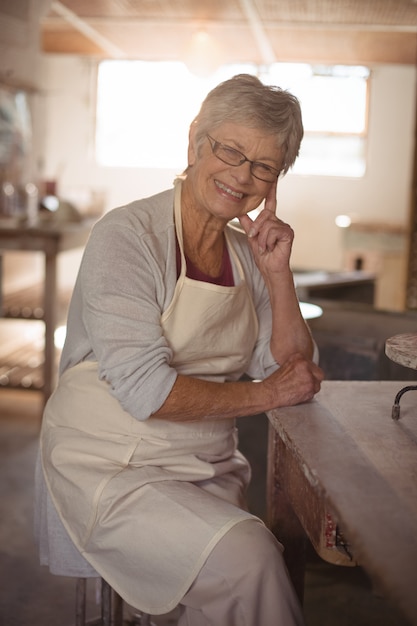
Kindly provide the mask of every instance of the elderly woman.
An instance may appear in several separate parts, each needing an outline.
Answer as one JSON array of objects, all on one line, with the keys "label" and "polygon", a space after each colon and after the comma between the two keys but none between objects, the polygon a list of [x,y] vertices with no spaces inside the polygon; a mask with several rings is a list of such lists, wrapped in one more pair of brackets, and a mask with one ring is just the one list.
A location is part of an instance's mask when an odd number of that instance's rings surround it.
[{"label": "elderly woman", "polygon": [[[47,486],[49,526],[61,524],[84,559],[132,605],[151,614],[166,613],[180,603],[182,626],[288,626],[304,623],[285,569],[280,545],[260,520],[247,511],[244,494],[251,474],[248,463],[237,449],[235,417],[255,415],[273,408],[308,401],[319,391],[322,373],[313,360],[314,344],[299,309],[289,262],[294,232],[274,215],[278,175],[286,173],[297,156],[303,132],[299,104],[291,94],[242,74],[217,86],[208,95],[190,129],[187,170],[172,189],[109,212],[94,227],[83,257],[69,312],[67,338],[62,356],[59,383],[45,410],[41,438],[41,458]],[[52,539],[42,562],[54,562]],[[265,207],[253,221],[248,214],[265,200]]]}]

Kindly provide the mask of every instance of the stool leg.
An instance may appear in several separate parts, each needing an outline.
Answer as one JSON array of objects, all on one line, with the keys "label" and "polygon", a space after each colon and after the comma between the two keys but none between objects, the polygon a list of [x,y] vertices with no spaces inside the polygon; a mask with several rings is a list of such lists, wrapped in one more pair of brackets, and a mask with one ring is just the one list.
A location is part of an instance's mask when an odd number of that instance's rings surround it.
[{"label": "stool leg", "polygon": [[111,588],[109,584],[105,580],[101,579],[101,606],[102,626],[111,626]]},{"label": "stool leg", "polygon": [[75,626],[123,626],[123,600],[110,586],[106,581],[100,578],[101,586],[101,617],[86,620],[87,586],[87,578],[78,578],[76,581],[76,619]]},{"label": "stool leg", "polygon": [[134,614],[131,621],[129,621],[129,626],[155,626],[154,622],[151,621],[151,615],[140,612]]},{"label": "stool leg", "polygon": [[76,619],[75,626],[85,626],[86,612],[86,578],[78,578],[76,582]]},{"label": "stool leg", "polygon": [[101,595],[102,601],[101,611],[102,609],[102,626],[123,626],[123,600],[111,587],[104,579],[101,579],[102,590]]},{"label": "stool leg", "polygon": [[76,619],[75,626],[102,626],[102,617],[86,621],[87,586],[87,578],[77,578],[76,583]]},{"label": "stool leg", "polygon": [[[100,579],[101,585],[101,617],[86,621],[86,607],[87,585],[87,579],[79,577],[76,581],[76,621],[75,626],[123,626],[123,600],[104,579]],[[139,613],[133,616],[132,626],[154,626],[150,615],[143,613]]]},{"label": "stool leg", "polygon": [[113,590],[112,604],[113,604],[112,612],[113,620],[112,626],[123,626],[123,599]]}]

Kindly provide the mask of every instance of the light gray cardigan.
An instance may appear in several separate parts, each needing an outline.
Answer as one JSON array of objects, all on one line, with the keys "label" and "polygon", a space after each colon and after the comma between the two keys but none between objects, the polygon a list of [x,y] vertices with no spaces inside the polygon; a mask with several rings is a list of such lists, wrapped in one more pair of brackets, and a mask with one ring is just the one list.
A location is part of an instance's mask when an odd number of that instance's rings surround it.
[{"label": "light gray cardigan", "polygon": [[[95,224],[85,250],[69,310],[66,342],[62,354],[60,373],[84,360],[99,361],[99,378],[105,378],[110,384],[116,397],[126,411],[139,420],[145,420],[163,404],[175,381],[177,373],[170,365],[172,354],[162,332],[160,318],[172,299],[177,279],[176,260],[176,238],[174,220],[174,191],[172,189],[110,211]],[[263,280],[254,262],[244,232],[229,226],[228,234],[242,265],[259,321],[258,339],[248,371],[239,373],[236,379],[245,373],[254,378],[264,378],[277,367],[269,348],[271,329],[271,313],[268,294]],[[240,281],[236,267],[233,267],[235,283]]]}]

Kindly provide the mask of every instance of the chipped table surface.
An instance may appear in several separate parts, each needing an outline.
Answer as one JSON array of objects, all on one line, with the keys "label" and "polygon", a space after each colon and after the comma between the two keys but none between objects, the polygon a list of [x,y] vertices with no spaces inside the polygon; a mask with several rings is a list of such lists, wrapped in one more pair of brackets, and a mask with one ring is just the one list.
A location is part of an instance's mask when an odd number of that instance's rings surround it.
[{"label": "chipped table surface", "polygon": [[331,532],[340,529],[348,546],[347,555],[354,562],[359,563],[413,623],[417,625],[417,595],[415,591],[417,572],[417,391],[405,395],[401,402],[401,421],[394,421],[390,416],[395,396],[404,384],[400,381],[324,381],[321,391],[311,403],[269,411],[270,431],[268,480],[268,508],[271,526],[278,529],[285,524],[275,500],[288,498],[289,504],[320,555],[332,562],[349,564],[339,546],[330,544]]}]

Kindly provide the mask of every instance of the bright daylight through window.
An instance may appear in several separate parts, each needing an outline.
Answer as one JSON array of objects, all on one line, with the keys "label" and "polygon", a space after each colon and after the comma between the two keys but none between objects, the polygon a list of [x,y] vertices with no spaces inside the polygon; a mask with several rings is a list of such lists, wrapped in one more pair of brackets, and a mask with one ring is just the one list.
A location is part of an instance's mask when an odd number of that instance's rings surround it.
[{"label": "bright daylight through window", "polygon": [[365,171],[365,152],[369,70],[364,67],[338,66],[312,66],[305,64],[275,64],[263,69],[250,64],[224,66],[208,78],[194,76],[182,62],[104,61],[99,64],[97,94],[96,158],[100,165],[111,167],[165,168],[180,171],[185,167],[189,125],[208,91],[218,83],[238,73],[256,74],[265,84],[275,84],[294,93],[301,102],[305,132],[300,155],[292,172],[302,174],[361,177]]}]

